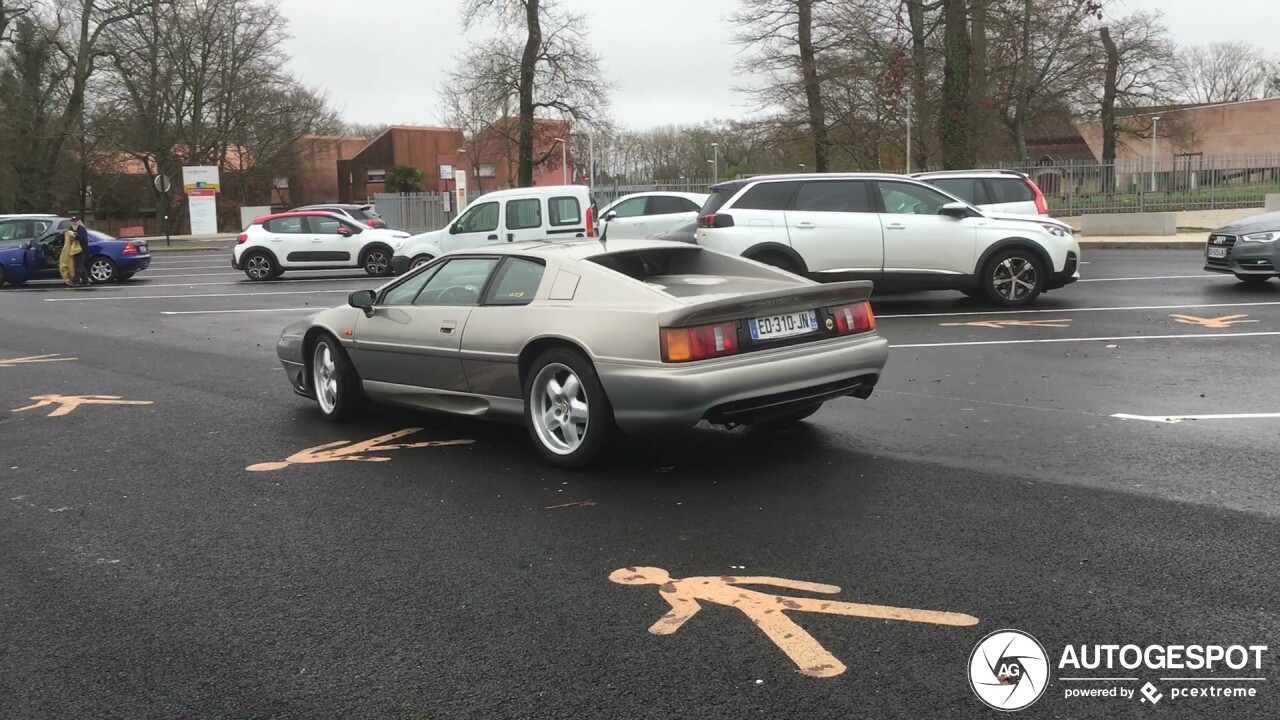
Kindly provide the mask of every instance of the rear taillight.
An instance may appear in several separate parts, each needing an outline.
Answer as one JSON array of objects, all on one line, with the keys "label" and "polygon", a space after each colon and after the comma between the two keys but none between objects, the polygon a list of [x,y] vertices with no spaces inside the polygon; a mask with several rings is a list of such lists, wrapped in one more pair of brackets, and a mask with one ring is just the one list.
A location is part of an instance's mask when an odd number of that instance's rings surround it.
[{"label": "rear taillight", "polygon": [[586,212],[585,218],[586,232],[586,237],[595,237],[594,216],[594,206],[588,206]]},{"label": "rear taillight", "polygon": [[683,362],[710,358],[737,353],[739,349],[736,323],[725,323],[715,325],[687,328],[661,328],[660,339],[662,357],[665,362]]},{"label": "rear taillight", "polygon": [[367,224],[373,228],[382,228],[386,227],[386,223],[383,221],[375,219],[370,219]]},{"label": "rear taillight", "polygon": [[243,244],[247,241],[249,236],[245,233],[241,233],[237,238],[237,244]]},{"label": "rear taillight", "polygon": [[1024,181],[1033,192],[1037,212],[1042,215],[1049,215],[1049,210],[1046,198],[1036,183],[1029,178],[1025,178]]},{"label": "rear taillight", "polygon": [[840,334],[849,334],[869,331],[874,329],[876,325],[875,318],[869,302],[863,301],[857,303],[830,308]]},{"label": "rear taillight", "polygon": [[128,242],[122,251],[122,255],[137,255],[139,251],[133,242]]},{"label": "rear taillight", "polygon": [[711,214],[699,216],[698,221],[699,226],[703,228],[725,228],[734,226],[734,221],[732,215],[722,214]]}]

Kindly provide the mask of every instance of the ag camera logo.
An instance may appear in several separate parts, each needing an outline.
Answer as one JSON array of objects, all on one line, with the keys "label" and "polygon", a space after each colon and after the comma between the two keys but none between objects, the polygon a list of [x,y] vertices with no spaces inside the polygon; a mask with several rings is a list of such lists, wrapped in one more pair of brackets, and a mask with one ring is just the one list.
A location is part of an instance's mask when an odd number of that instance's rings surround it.
[{"label": "ag camera logo", "polygon": [[1048,685],[1049,675],[1048,656],[1044,648],[1033,636],[1017,630],[1005,629],[990,633],[977,644],[970,656],[968,674],[971,687],[978,698],[989,707],[1002,711],[1018,711],[1030,706],[1042,696]]}]

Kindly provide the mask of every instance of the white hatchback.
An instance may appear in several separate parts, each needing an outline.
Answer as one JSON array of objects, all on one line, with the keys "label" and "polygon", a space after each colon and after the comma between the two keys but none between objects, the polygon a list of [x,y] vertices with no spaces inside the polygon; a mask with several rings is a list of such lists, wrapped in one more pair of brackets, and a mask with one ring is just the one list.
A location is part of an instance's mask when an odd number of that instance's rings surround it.
[{"label": "white hatchback", "polygon": [[708,194],[662,191],[634,193],[620,198],[601,211],[602,230],[607,228],[607,237],[615,239],[641,239],[670,230],[697,217],[699,210],[708,198]]},{"label": "white hatchback", "polygon": [[392,230],[371,228],[344,216],[315,211],[281,213],[257,218],[239,236],[233,249],[232,268],[244,271],[250,280],[259,281],[275,279],[288,270],[321,270],[362,268],[371,276],[389,276],[394,245],[409,237],[408,233]]},{"label": "white hatchback", "polygon": [[1068,225],[1053,219],[985,212],[928,184],[902,175],[866,174],[807,174],[759,177],[718,184],[700,212],[696,243],[714,251],[740,255],[822,281],[874,280],[877,289],[956,290],[1010,307],[1027,305],[1043,292],[1077,281],[1081,250]]}]

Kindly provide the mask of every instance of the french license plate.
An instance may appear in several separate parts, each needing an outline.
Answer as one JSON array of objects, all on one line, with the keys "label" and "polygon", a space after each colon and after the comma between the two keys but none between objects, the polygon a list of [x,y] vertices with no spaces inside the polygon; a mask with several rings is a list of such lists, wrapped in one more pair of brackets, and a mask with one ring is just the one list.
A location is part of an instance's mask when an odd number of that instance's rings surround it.
[{"label": "french license plate", "polygon": [[1227,247],[1207,247],[1207,256],[1211,258],[1225,258],[1227,255]]},{"label": "french license plate", "polygon": [[138,253],[145,254],[148,252],[148,246],[144,243],[137,244]]},{"label": "french license plate", "polygon": [[767,340],[783,338],[809,333],[817,329],[816,314],[814,310],[750,319],[749,324],[752,340]]}]

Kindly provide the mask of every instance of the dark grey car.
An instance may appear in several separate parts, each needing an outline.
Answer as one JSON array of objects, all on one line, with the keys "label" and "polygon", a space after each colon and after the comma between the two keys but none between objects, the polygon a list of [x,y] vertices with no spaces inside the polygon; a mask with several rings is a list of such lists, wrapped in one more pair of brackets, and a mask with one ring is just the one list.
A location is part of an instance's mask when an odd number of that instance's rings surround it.
[{"label": "dark grey car", "polygon": [[1234,274],[1237,279],[1248,284],[1261,284],[1280,274],[1280,212],[1271,212],[1242,219],[1214,230],[1209,236],[1205,251],[1205,271]]}]

